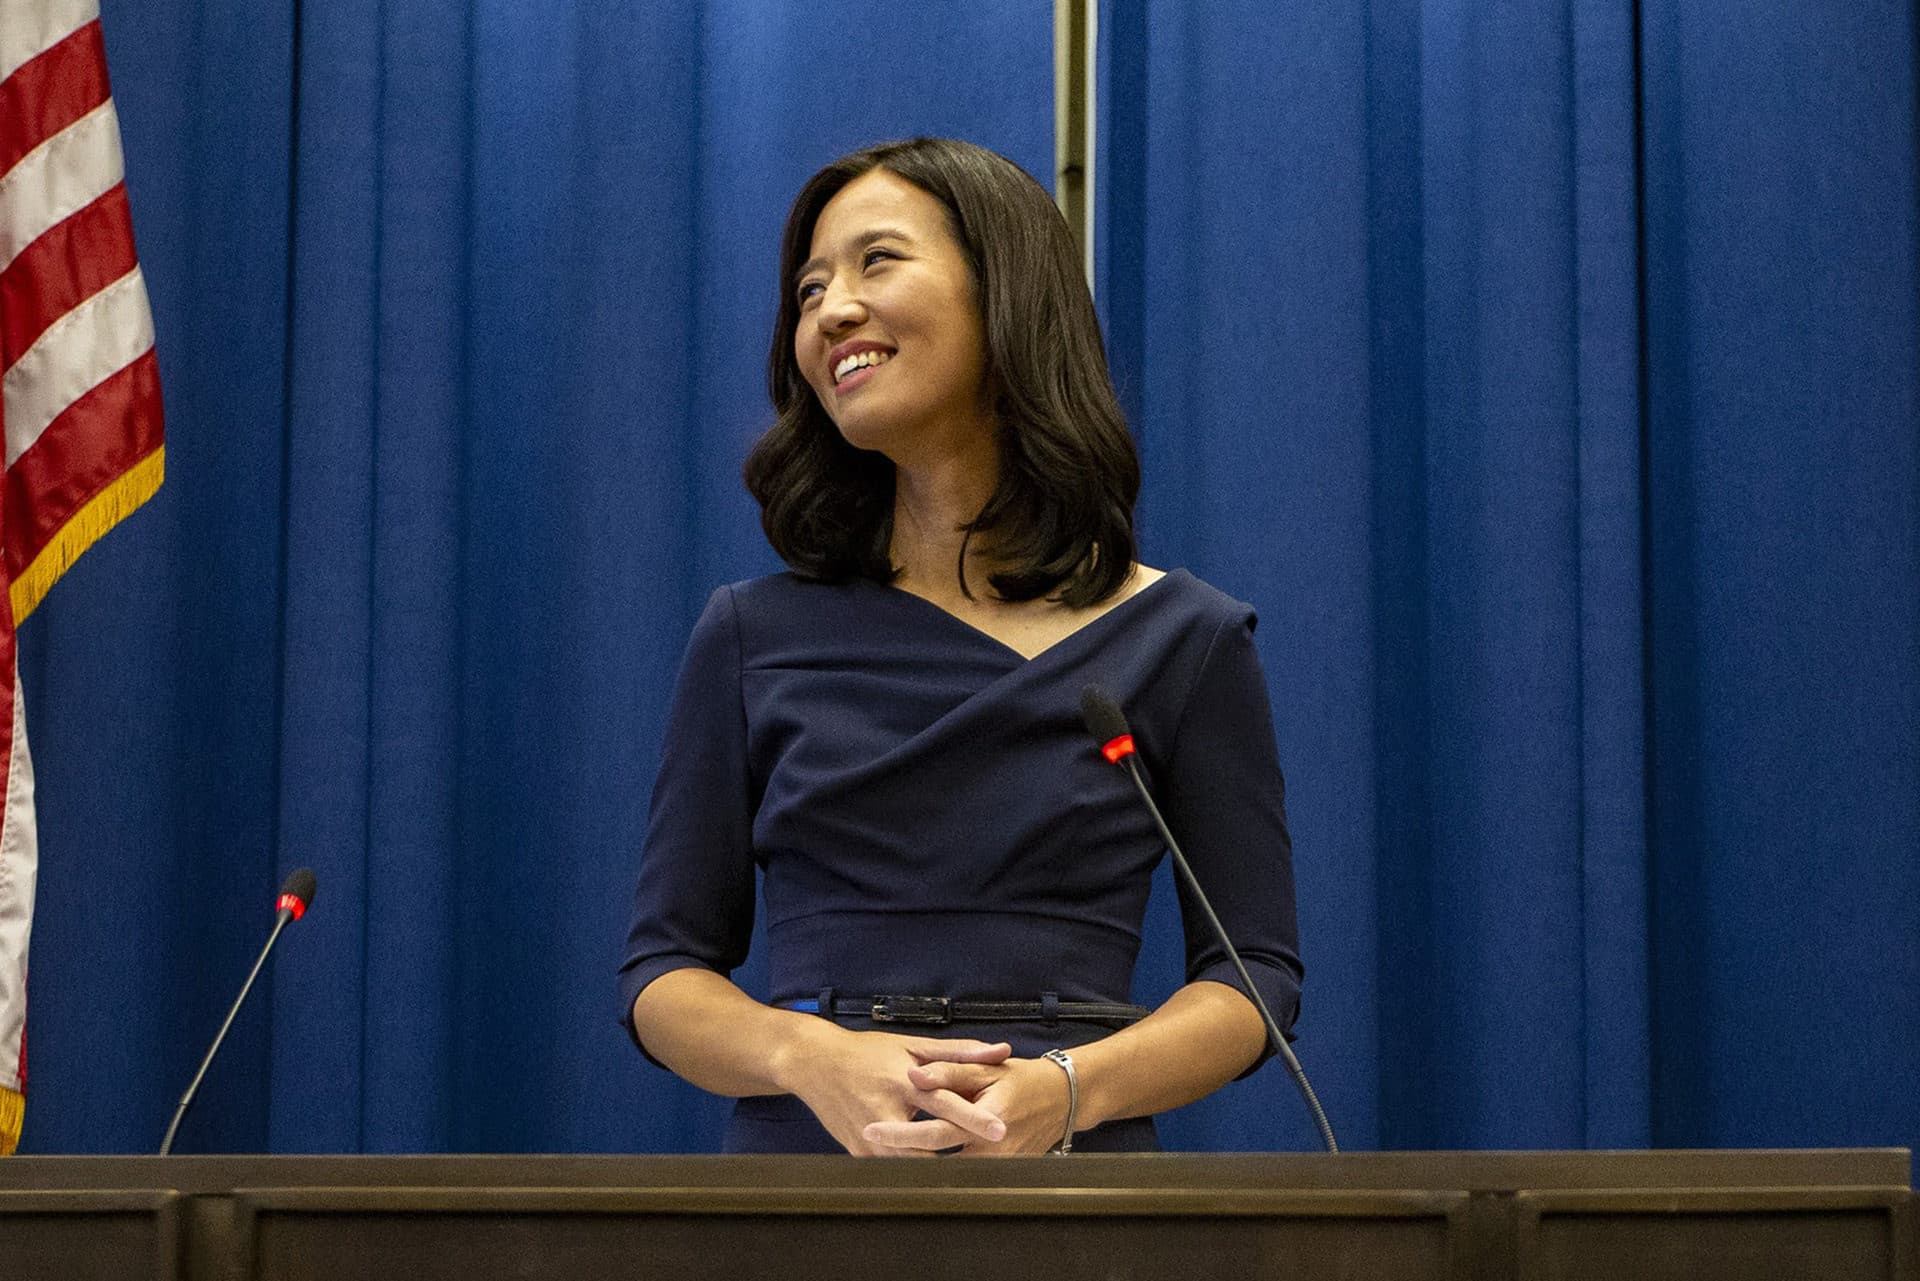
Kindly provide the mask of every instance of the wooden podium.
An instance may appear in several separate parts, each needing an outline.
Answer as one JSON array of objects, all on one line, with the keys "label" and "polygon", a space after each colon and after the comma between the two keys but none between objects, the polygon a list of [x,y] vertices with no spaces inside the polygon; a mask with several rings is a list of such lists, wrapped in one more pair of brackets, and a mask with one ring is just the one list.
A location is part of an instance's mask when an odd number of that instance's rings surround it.
[{"label": "wooden podium", "polygon": [[176,1278],[204,1281],[383,1278],[412,1281],[626,1277],[891,1281],[1117,1278],[1301,1278],[1606,1281],[1919,1281],[1908,1152],[1895,1150],[1084,1156],[983,1161],[872,1161],[809,1157],[47,1157],[0,1160],[0,1276],[10,1281]]}]

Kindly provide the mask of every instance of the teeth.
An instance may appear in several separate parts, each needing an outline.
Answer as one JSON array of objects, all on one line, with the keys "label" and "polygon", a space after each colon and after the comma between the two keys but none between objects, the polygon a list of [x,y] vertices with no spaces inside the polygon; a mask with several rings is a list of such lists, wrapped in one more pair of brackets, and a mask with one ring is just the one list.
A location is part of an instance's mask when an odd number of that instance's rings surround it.
[{"label": "teeth", "polygon": [[834,367],[833,376],[836,383],[842,380],[855,369],[879,365],[891,357],[889,352],[877,350],[868,350],[846,357]]}]

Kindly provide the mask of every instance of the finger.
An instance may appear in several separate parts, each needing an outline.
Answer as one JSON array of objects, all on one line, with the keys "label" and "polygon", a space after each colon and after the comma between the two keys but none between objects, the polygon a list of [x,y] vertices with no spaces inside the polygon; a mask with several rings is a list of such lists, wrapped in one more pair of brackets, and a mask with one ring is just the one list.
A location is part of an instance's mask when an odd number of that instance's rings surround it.
[{"label": "finger", "polygon": [[971,1099],[1002,1076],[995,1065],[932,1063],[913,1067],[908,1070],[908,1081],[921,1091],[948,1090]]},{"label": "finger", "polygon": [[989,1043],[966,1039],[922,1038],[909,1044],[908,1049],[923,1062],[948,1062],[994,1064],[1002,1063],[1011,1056],[1012,1046],[1007,1042]]},{"label": "finger", "polygon": [[962,1144],[975,1136],[946,1120],[934,1119],[918,1121],[869,1123],[862,1129],[862,1138],[874,1146],[926,1155]]},{"label": "finger", "polygon": [[998,1144],[1006,1136],[1006,1124],[998,1114],[961,1095],[945,1090],[921,1092],[914,1101],[921,1110],[964,1131],[962,1137],[954,1142],[967,1142],[979,1139]]}]

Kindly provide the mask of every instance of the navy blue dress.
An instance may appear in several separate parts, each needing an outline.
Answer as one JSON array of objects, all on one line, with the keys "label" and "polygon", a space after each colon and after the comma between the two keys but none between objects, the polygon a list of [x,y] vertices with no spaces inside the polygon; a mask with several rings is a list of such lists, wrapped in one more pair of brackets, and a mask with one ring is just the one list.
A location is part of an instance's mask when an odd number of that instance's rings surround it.
[{"label": "navy blue dress", "polygon": [[[658,975],[693,965],[726,975],[744,959],[753,927],[756,870],[764,874],[770,999],[779,1004],[816,998],[825,988],[850,996],[891,994],[998,1000],[1127,1002],[1152,872],[1165,851],[1125,772],[1103,759],[1083,724],[1078,700],[1085,684],[1099,683],[1125,710],[1154,794],[1281,1027],[1296,1015],[1300,983],[1290,845],[1266,688],[1252,639],[1253,610],[1177,569],[1031,660],[919,596],[862,579],[829,585],[777,574],[715,591],[693,632],[670,713],[621,979],[622,1011]],[[739,1100],[725,1143],[729,1151],[839,1151],[822,1126],[790,1095]],[[1108,1035],[1092,1024],[1026,1022],[881,1029],[1010,1041],[1022,1057]],[[1182,887],[1188,979],[1241,984]],[[1076,1150],[1156,1148],[1150,1118],[1101,1127],[1076,1138]]]}]

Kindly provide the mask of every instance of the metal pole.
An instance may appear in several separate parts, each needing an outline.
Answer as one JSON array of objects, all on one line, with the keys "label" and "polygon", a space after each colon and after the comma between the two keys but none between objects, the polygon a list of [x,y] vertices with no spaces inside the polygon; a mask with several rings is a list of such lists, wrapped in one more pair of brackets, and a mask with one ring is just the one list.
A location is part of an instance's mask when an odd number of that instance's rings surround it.
[{"label": "metal pole", "polygon": [[1055,0],[1054,18],[1056,160],[1055,197],[1079,245],[1090,288],[1094,287],[1096,106],[1098,0]]}]

